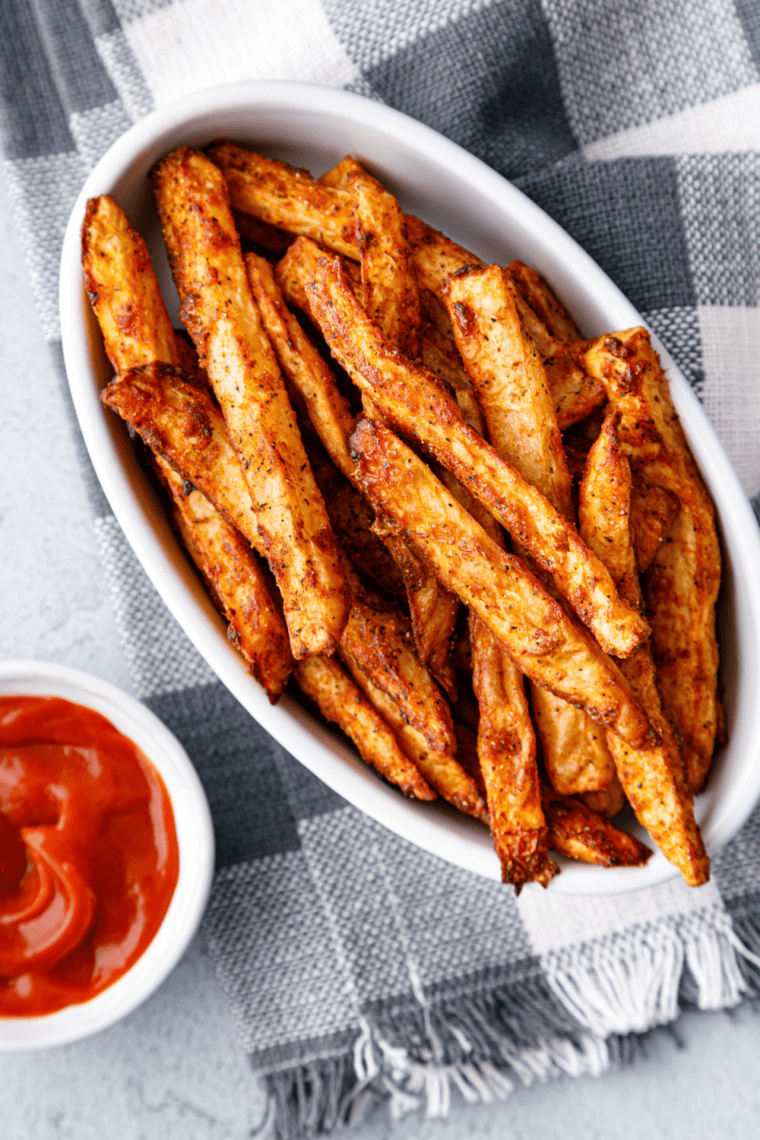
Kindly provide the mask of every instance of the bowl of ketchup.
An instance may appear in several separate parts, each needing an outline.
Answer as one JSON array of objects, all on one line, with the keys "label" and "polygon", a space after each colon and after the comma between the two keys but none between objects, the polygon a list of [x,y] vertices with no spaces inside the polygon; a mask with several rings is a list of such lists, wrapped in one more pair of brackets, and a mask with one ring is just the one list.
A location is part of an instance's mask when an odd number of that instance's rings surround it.
[{"label": "bowl of ketchup", "polygon": [[147,998],[173,969],[198,928],[210,891],[214,858],[213,828],[205,794],[191,762],[180,743],[146,706],[107,682],[69,668],[37,662],[0,662],[0,1050],[34,1049],[74,1041],[113,1024]]}]

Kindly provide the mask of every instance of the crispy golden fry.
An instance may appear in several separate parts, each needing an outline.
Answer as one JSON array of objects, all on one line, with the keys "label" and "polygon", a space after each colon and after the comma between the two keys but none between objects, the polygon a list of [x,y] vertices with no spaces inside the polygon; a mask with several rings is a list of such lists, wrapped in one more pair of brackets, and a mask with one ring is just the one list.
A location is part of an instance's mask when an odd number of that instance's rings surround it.
[{"label": "crispy golden fry", "polygon": [[703,525],[686,506],[682,505],[669,533],[653,560],[645,578],[646,605],[652,628],[652,648],[659,686],[665,707],[674,720],[683,744],[688,785],[694,794],[701,793],[707,780],[722,718],[717,686],[718,650],[714,632],[717,589]]},{"label": "crispy golden fry", "polygon": [[460,273],[449,281],[443,292],[458,348],[475,388],[491,442],[498,453],[518,470],[523,479],[535,486],[567,519],[572,517],[571,483],[552,401],[548,390],[541,360],[520,319],[516,304],[516,289],[506,271],[497,265]]},{"label": "crispy golden fry", "polygon": [[228,522],[241,532],[256,551],[266,557],[266,548],[259,532],[258,521],[237,457],[229,442],[223,418],[207,393],[190,382],[180,368],[161,364],[151,364],[121,372],[104,390],[101,397],[104,404],[119,414],[151,448],[205,495]]},{"label": "crispy golden fry", "polygon": [[469,605],[502,643],[525,674],[564,698],[585,708],[590,715],[637,746],[651,737],[651,727],[632,697],[620,673],[585,631],[574,623],[519,560],[499,549],[472,517],[439,482],[426,465],[384,425],[360,419],[351,441],[365,490],[384,524],[404,533],[407,539],[434,568],[445,585]]},{"label": "crispy golden fry", "polygon": [[548,855],[546,824],[541,806],[538,775],[535,760],[535,740],[521,678],[502,647],[479,618],[471,612],[469,628],[474,660],[473,685],[480,709],[477,748],[480,767],[486,790],[492,837],[502,870],[502,880],[513,884],[518,892],[526,882],[537,881],[546,886],[558,869]]},{"label": "crispy golden fry", "polygon": [[[350,479],[354,480],[353,461],[348,455],[345,440],[353,422],[347,403],[340,394],[328,367],[311,346],[292,315],[285,316],[286,308],[277,282],[290,301],[308,312],[308,300],[305,290],[306,282],[313,277],[321,252],[313,242],[300,237],[276,269],[276,280],[257,262],[247,259],[249,274],[253,273],[252,287],[283,370],[303,395],[312,421],[330,457]],[[399,539],[389,536],[385,541],[404,579],[415,641],[419,654],[452,698],[456,698],[456,682],[449,658],[459,600],[444,588],[414,553]]]},{"label": "crispy golden fry", "polygon": [[604,650],[624,657],[647,636],[648,627],[644,619],[618,597],[605,566],[584,545],[575,529],[491,447],[465,423],[457,406],[439,380],[421,366],[413,364],[391,346],[360,308],[336,259],[326,257],[320,260],[316,279],[309,285],[310,309],[335,356],[362,390],[367,392],[392,426],[415,439],[466,486],[552,576],[559,591],[588,625]]},{"label": "crispy golden fry", "polygon": [[364,171],[355,170],[347,175],[347,188],[353,199],[356,222],[356,241],[360,251],[364,307],[369,316],[378,324],[391,342],[413,359],[420,354],[420,307],[417,281],[409,253],[404,217],[395,198],[383,188],[379,182]]},{"label": "crispy golden fry", "polygon": [[580,357],[585,346],[574,322],[545,281],[540,275],[520,261],[513,261],[507,268],[519,293],[527,307],[521,311],[521,317],[544,362],[547,382],[555,405],[559,428],[563,431],[582,420],[606,399],[602,384],[587,375],[580,364]]},{"label": "crispy golden fry", "polygon": [[319,487],[323,495],[334,530],[350,561],[362,577],[376,590],[387,596],[400,600],[406,597],[403,577],[396,563],[382,540],[373,533],[374,512],[364,496],[340,471],[314,451],[309,457]]},{"label": "crispy golden fry", "polygon": [[264,326],[283,372],[303,397],[310,419],[332,461],[349,478],[353,477],[354,463],[349,453],[347,440],[356,422],[347,402],[340,392],[328,364],[314,346],[293,314],[288,310],[271,266],[262,258],[250,252],[244,259],[249,283]]},{"label": "crispy golden fry", "polygon": [[673,717],[684,744],[688,784],[695,794],[702,789],[712,760],[718,719],[717,675],[718,653],[715,632],[715,606],[720,580],[720,556],[713,509],[688,445],[669,393],[668,383],[645,328],[638,328],[594,341],[584,357],[589,372],[602,382],[612,406],[620,410],[619,438],[636,474],[676,495],[682,508],[666,540],[652,562],[647,575],[647,601],[652,630],[652,648],[665,707]]},{"label": "crispy golden fry", "polygon": [[348,154],[334,166],[320,176],[318,180],[323,185],[340,189],[347,190],[347,183],[348,175],[355,171],[363,172],[364,169],[360,162]]},{"label": "crispy golden fry", "polygon": [[[171,371],[176,363],[195,373],[199,368],[193,351],[184,339],[174,333],[144,244],[110,197],[90,201],[83,231],[83,257],[87,280],[93,284],[98,273],[98,295],[93,304],[103,332],[108,357],[122,369],[141,369],[143,378],[159,373],[162,361]],[[181,529],[222,607],[237,645],[273,703],[280,697],[293,666],[285,627],[281,612],[271,597],[262,571],[250,547],[238,531],[227,523],[198,489],[188,485],[164,460],[156,458],[157,469],[170,494]],[[244,500],[251,502],[243,485]]]},{"label": "crispy golden fry", "polygon": [[334,652],[350,608],[350,594],[339,549],[310,467],[274,354],[262,327],[249,288],[222,173],[203,155],[183,147],[162,160],[152,173],[169,257],[182,304],[181,311],[222,408],[231,442],[239,457],[251,495],[270,564],[283,597],[294,657]]},{"label": "crispy golden fry", "polygon": [[[659,734],[658,740],[643,748],[632,747],[610,732],[607,738],[624,791],[639,820],[672,863],[679,868],[689,885],[698,885],[709,878],[709,864],[693,812],[693,802],[684,777],[683,761],[672,728],[662,713],[649,646],[642,646],[627,660],[621,663],[621,670]],[[580,524],[583,535],[607,562],[613,575],[632,604],[641,605],[641,593],[628,526],[631,489],[631,471],[617,434],[622,417],[618,408],[610,412],[590,452],[580,494]]]},{"label": "crispy golden fry", "polygon": [[[351,219],[352,199],[348,189],[348,175],[355,170],[363,173],[361,165],[348,157],[316,181],[305,171],[295,169],[229,143],[217,143],[208,152],[222,170],[228,183],[233,207],[266,222],[312,239],[337,253],[355,259],[360,256]],[[551,334],[540,317],[521,293],[518,302],[522,318],[539,352],[546,361],[550,388],[557,401],[561,430],[578,422],[604,400],[603,388],[585,375],[579,364],[580,347],[577,343],[565,353],[561,340]],[[412,260],[420,287],[437,295],[450,277],[464,266],[483,264],[477,256],[412,215],[404,215]]]},{"label": "crispy golden fry", "polygon": [[282,229],[271,225],[249,214],[233,209],[233,216],[235,227],[241,238],[258,248],[278,257],[282,257],[294,239],[293,235]]},{"label": "crispy golden fry", "polygon": [[[538,489],[565,518],[572,519],[571,479],[565,458],[555,412],[540,359],[524,327],[517,304],[516,289],[507,271],[497,265],[460,271],[442,291],[459,351],[474,385],[492,443],[501,457],[511,463],[523,478]],[[554,788],[566,794],[603,788],[611,782],[615,771],[602,731],[581,711],[540,689],[534,694],[533,709],[542,743],[544,761]]]},{"label": "crispy golden fry", "polygon": [[513,260],[508,267],[508,271],[516,287],[525,301],[540,319],[552,337],[559,341],[568,342],[580,340],[581,336],[572,318],[543,278],[534,270],[519,260]]},{"label": "crispy golden fry", "polygon": [[106,352],[116,372],[139,365],[159,361],[179,365],[174,333],[144,241],[133,229],[122,211],[109,195],[88,200],[82,231],[82,259],[87,292],[104,336]]},{"label": "crispy golden fry", "polygon": [[450,710],[432,678],[411,648],[409,626],[401,614],[394,612],[379,612],[360,602],[355,601],[340,643],[376,685],[396,702],[407,721],[424,736],[430,750],[454,753],[456,744]]},{"label": "crispy golden fry", "polygon": [[243,149],[233,143],[220,141],[208,148],[207,153],[212,162],[221,170],[228,185],[230,200],[234,208],[257,217],[273,226],[306,236],[347,256],[357,258],[357,250],[351,198],[346,191],[337,189],[315,179],[306,171]]},{"label": "crispy golden fry", "polygon": [[613,825],[582,802],[559,794],[547,786],[543,787],[543,804],[548,826],[550,848],[568,857],[579,861],[608,867],[617,866],[640,866],[646,864],[652,852],[632,836]]},{"label": "crispy golden fry", "polygon": [[[468,614],[469,648],[474,689],[479,711],[476,745],[479,771],[486,791],[493,842],[501,863],[503,881],[512,883],[518,892],[527,881],[540,881],[545,887],[554,873],[554,866],[547,857],[546,830],[537,797],[536,740],[525,693],[523,676],[502,645],[471,609]],[[441,471],[441,480],[454,497],[482,528],[499,550],[504,550],[504,536],[497,522],[462,486],[448,471]],[[457,401],[474,430],[482,433],[484,426],[478,405],[470,403],[471,391],[460,385],[456,391]]]},{"label": "crispy golden fry", "polygon": [[545,766],[552,785],[558,792],[567,795],[583,792],[597,792],[609,786],[615,776],[615,766],[607,744],[604,729],[581,711],[549,692],[534,688],[532,705],[535,724],[540,737]]},{"label": "crispy golden fry", "polygon": [[622,785],[616,772],[613,781],[606,788],[596,791],[581,793],[579,797],[591,810],[606,818],[612,819],[623,809],[627,801]]},{"label": "crispy golden fry", "polygon": [[594,409],[603,405],[606,399],[604,388],[597,380],[589,376],[580,363],[586,346],[586,342],[556,343],[544,358],[544,364],[547,381],[557,413],[558,426],[562,432],[586,419]]},{"label": "crispy golden fry", "polygon": [[671,491],[652,483],[639,473],[631,487],[630,525],[637,566],[640,573],[644,573],[648,568],[671,528],[679,509],[679,500]]},{"label": "crispy golden fry", "polygon": [[185,483],[180,475],[163,460],[158,460],[161,476],[170,493],[181,523],[181,533],[188,536],[202,563],[201,567],[222,607],[229,624],[229,639],[240,651],[249,665],[253,675],[266,691],[271,702],[275,703],[284,689],[293,666],[286,626],[279,609],[274,605],[262,571],[250,546],[240,534],[225,521],[201,492]]},{"label": "crispy golden fry", "polygon": [[324,717],[339,726],[353,742],[363,759],[406,795],[421,800],[434,800],[436,795],[423,778],[418,769],[402,751],[391,729],[364,696],[334,658],[316,656],[295,662],[294,675],[304,693],[315,703]]},{"label": "crispy golden fry", "polygon": [[452,754],[430,749],[424,735],[406,721],[399,705],[372,681],[342,643],[337,652],[356,683],[373,706],[394,731],[402,750],[416,765],[429,784],[446,800],[465,813],[481,819],[487,819],[487,810],[485,801],[472,777],[464,770]]}]

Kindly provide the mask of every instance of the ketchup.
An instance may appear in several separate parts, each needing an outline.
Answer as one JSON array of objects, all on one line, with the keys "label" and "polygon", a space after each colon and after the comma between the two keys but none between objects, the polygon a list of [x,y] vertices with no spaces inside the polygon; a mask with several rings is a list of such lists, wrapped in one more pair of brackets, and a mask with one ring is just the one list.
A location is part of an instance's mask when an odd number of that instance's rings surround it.
[{"label": "ketchup", "polygon": [[179,855],[171,804],[161,778],[140,750],[99,713],[60,698],[14,696],[0,698],[0,1017],[38,1016],[90,999],[116,981],[137,960],[154,937],[169,906],[178,877]]}]

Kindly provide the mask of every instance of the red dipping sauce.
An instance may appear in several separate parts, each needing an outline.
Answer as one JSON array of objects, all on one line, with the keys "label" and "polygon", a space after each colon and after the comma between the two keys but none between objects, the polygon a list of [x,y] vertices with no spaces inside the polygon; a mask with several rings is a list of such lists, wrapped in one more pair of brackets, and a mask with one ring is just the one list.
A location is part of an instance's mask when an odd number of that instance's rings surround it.
[{"label": "red dipping sauce", "polygon": [[0,1017],[38,1016],[90,999],[121,977],[147,948],[164,918],[178,879],[179,853],[171,804],[161,778],[140,750],[102,715],[61,698],[0,696]]}]

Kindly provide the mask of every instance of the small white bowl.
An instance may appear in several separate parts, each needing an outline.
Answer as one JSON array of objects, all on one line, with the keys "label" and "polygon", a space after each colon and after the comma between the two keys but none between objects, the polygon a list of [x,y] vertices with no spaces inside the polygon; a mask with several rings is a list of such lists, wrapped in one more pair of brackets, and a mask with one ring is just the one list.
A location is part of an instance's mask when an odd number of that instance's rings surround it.
[{"label": "small white bowl", "polygon": [[208,899],[214,867],[214,838],[211,817],[203,788],[189,757],[175,737],[148,708],[110,683],[71,668],[34,661],[0,661],[0,695],[56,696],[97,711],[140,748],[162,778],[172,806],[179,849],[179,876],[169,908],[154,938],[137,961],[109,987],[88,1001],[40,1017],[0,1018],[0,1052],[39,1049],[73,1042],[110,1026],[140,1005],[162,982],[178,962],[198,928]]},{"label": "small white bowl", "polygon": [[[127,538],[164,601],[207,662],[253,717],[307,767],[354,805],[411,842],[459,866],[497,880],[501,872],[486,828],[440,802],[425,806],[406,799],[375,776],[344,739],[322,727],[302,706],[286,697],[272,708],[226,640],[224,625],[189,566],[138,463],[124,427],[99,404],[98,393],[112,375],[84,289],[80,261],[80,231],[87,197],[110,192],[148,243],[172,315],[177,316],[177,300],[164,253],[148,172],[157,159],[181,144],[199,147],[227,137],[320,174],[349,152],[363,160],[405,206],[488,261],[504,264],[517,257],[544,274],[588,337],[643,324],[641,316],[591,258],[538,207],[484,163],[429,128],[377,102],[335,89],[289,82],[249,82],[202,90],[146,117],[115,143],[92,171],[73,210],[63,248],[61,271],[62,340],[69,382],[83,434],[98,477]],[[725,556],[724,584],[718,613],[729,742],[717,759],[707,792],[699,799],[698,814],[709,851],[715,852],[737,833],[760,796],[760,539],[750,504],[696,396],[663,347],[653,337],[671,381],[673,396],[688,438],[717,507]],[[678,874],[657,850],[646,867],[608,869],[566,862],[548,889],[565,894],[609,894],[654,885]]]}]

